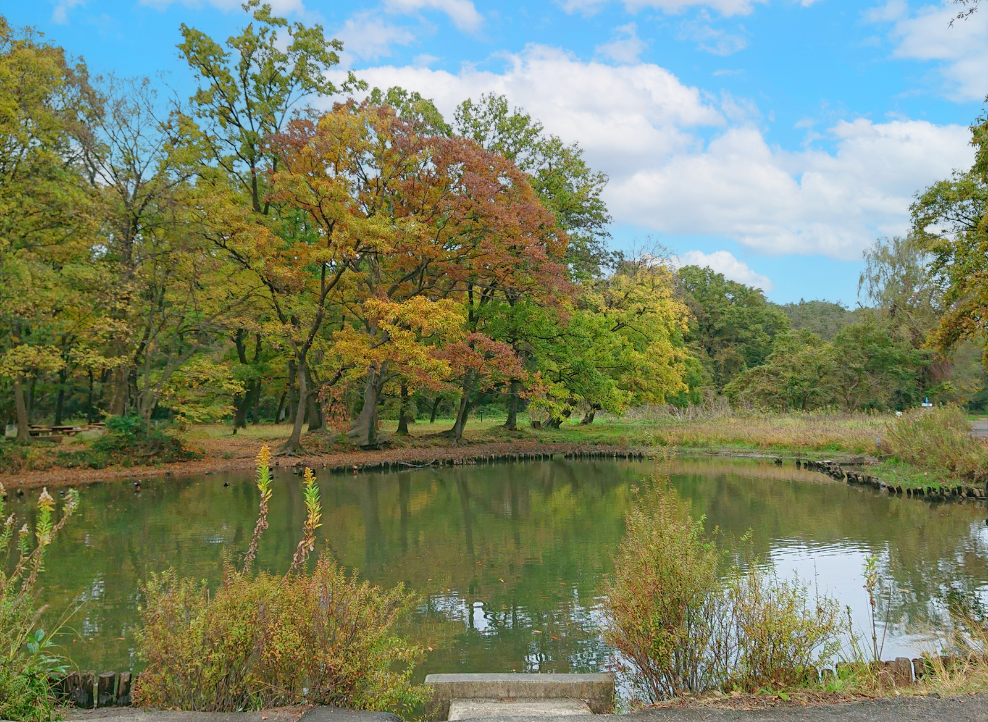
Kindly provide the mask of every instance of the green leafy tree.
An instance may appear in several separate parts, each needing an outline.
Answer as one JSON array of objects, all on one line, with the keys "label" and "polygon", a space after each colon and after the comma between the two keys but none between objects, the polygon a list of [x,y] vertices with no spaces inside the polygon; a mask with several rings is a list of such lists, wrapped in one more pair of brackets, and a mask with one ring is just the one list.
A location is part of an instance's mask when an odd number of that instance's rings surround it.
[{"label": "green leafy tree", "polygon": [[932,341],[940,350],[948,350],[964,339],[974,338],[983,340],[988,329],[988,214],[988,116],[981,116],[972,127],[972,144],[975,150],[975,162],[970,170],[955,172],[951,179],[937,182],[921,193],[911,208],[913,233],[932,255],[931,273],[943,287],[943,313],[932,335]]},{"label": "green leafy tree", "polygon": [[686,340],[695,350],[710,378],[714,388],[719,391],[737,375],[764,362],[773,349],[774,338],[789,329],[788,317],[776,306],[768,302],[761,290],[733,281],[707,267],[685,266],[677,271],[677,285],[682,299],[689,309],[691,317]]},{"label": "green leafy tree", "polygon": [[93,206],[79,164],[79,147],[90,106],[85,65],[69,63],[62,49],[47,43],[31,30],[16,32],[0,15],[0,330],[0,375],[8,379],[14,396],[19,441],[28,442],[30,417],[24,390],[27,375],[56,371],[63,365],[60,356],[53,352],[60,330],[64,330],[66,304],[70,302],[71,270],[85,257],[93,230]]}]

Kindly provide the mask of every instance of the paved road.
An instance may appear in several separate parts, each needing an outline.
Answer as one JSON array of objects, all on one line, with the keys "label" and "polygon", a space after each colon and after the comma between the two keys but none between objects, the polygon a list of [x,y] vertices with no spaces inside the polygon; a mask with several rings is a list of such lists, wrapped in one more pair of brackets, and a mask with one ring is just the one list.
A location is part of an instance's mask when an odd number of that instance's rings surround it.
[{"label": "paved road", "polygon": [[[664,709],[646,710],[626,715],[572,716],[564,718],[568,722],[988,722],[988,695],[944,698],[906,697],[821,706],[805,707],[788,706],[762,710],[685,709]],[[148,712],[130,708],[111,709],[107,710],[71,711],[66,716],[69,721],[102,720],[117,722],[263,722],[287,722],[297,716],[290,712],[271,712],[218,714],[171,712]],[[298,722],[401,722],[392,715],[317,708],[306,712]],[[487,717],[484,722],[545,722],[546,717]]]},{"label": "paved road", "polygon": [[[687,709],[664,709],[646,710],[626,715],[575,716],[557,719],[567,722],[984,722],[988,721],[988,694],[940,699],[907,697],[811,707],[781,707],[761,710]],[[545,722],[544,718],[501,718],[487,718],[484,722]]]},{"label": "paved road", "polygon": [[90,710],[67,709],[64,716],[67,722],[402,722],[400,718],[391,714],[322,707],[313,708],[300,715],[298,710],[283,709],[236,713],[217,713],[143,710],[133,707],[121,707]]},{"label": "paved road", "polygon": [[988,420],[984,420],[980,421],[973,421],[969,422],[971,426],[971,434],[977,438],[988,438]]}]

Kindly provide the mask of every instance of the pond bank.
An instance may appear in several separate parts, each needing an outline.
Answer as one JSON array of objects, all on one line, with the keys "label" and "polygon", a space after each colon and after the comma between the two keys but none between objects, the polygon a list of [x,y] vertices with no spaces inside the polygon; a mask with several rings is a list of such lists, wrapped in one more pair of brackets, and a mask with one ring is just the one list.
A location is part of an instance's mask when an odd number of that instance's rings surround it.
[{"label": "pond bank", "polygon": [[[411,446],[373,450],[358,450],[311,453],[295,456],[275,456],[272,462],[275,467],[294,469],[300,473],[303,467],[343,474],[380,471],[398,471],[416,468],[543,460],[559,457],[570,459],[659,459],[673,456],[743,458],[773,460],[776,464],[795,463],[796,467],[818,471],[838,481],[871,487],[892,494],[934,500],[988,499],[988,491],[984,485],[908,485],[892,483],[880,478],[871,466],[877,458],[840,452],[827,454],[814,449],[796,453],[789,450],[756,449],[716,446],[651,446],[639,444],[613,444],[515,440],[502,442],[482,441],[447,445]],[[235,471],[249,471],[255,468],[255,456],[242,451],[232,458],[213,455],[203,459],[154,465],[95,469],[55,468],[6,475],[4,482],[7,489],[76,486],[115,480],[137,480],[177,476],[206,475]]]}]

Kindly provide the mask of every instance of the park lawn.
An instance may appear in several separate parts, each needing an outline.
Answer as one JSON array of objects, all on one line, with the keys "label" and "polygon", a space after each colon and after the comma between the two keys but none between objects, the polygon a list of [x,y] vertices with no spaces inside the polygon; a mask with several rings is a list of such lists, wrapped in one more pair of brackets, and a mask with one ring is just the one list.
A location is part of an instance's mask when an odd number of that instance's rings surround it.
[{"label": "park lawn", "polygon": [[[876,443],[893,417],[886,415],[814,413],[771,414],[754,413],[689,419],[666,415],[653,418],[600,417],[591,425],[569,420],[558,429],[533,428],[525,415],[519,415],[517,432],[503,429],[505,416],[485,414],[483,420],[476,416],[470,419],[464,434],[463,444],[516,441],[640,447],[675,447],[696,451],[713,450],[773,453],[789,455],[818,456],[825,453],[860,455],[876,453]],[[291,429],[289,424],[270,424],[250,425],[233,436],[229,425],[197,425],[182,433],[188,441],[203,446],[208,454],[243,453],[261,443],[276,445],[288,437]],[[437,418],[435,422],[420,421],[410,424],[408,437],[395,436],[397,421],[382,421],[382,434],[396,446],[409,447],[449,446],[453,442],[441,434],[453,425],[451,418]],[[316,446],[321,451],[347,450],[349,446],[332,432],[303,436],[303,444]]]}]

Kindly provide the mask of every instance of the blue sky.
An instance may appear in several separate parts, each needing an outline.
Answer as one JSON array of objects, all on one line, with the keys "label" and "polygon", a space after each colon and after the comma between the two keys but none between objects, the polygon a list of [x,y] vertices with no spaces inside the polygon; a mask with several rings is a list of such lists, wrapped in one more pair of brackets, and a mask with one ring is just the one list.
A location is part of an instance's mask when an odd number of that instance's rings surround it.
[{"label": "blue sky", "polygon": [[[529,1],[449,0],[273,0],[274,8],[286,17],[322,24],[327,34],[345,41],[344,65],[375,86],[401,85],[434,99],[445,114],[465,98],[496,91],[541,120],[550,131],[581,146],[592,166],[611,176],[606,198],[614,218],[614,245],[627,249],[648,237],[671,248],[682,260],[711,266],[731,278],[762,287],[778,303],[821,297],[855,305],[862,250],[880,236],[905,232],[909,206],[916,191],[972,162],[967,127],[980,111],[988,90],[988,7],[949,28],[956,4],[908,0],[579,0]],[[133,75],[166,72],[169,84],[185,96],[194,81],[175,51],[181,22],[223,39],[246,21],[238,0],[0,0],[0,11],[15,25],[31,25],[88,62],[92,71]]]}]

